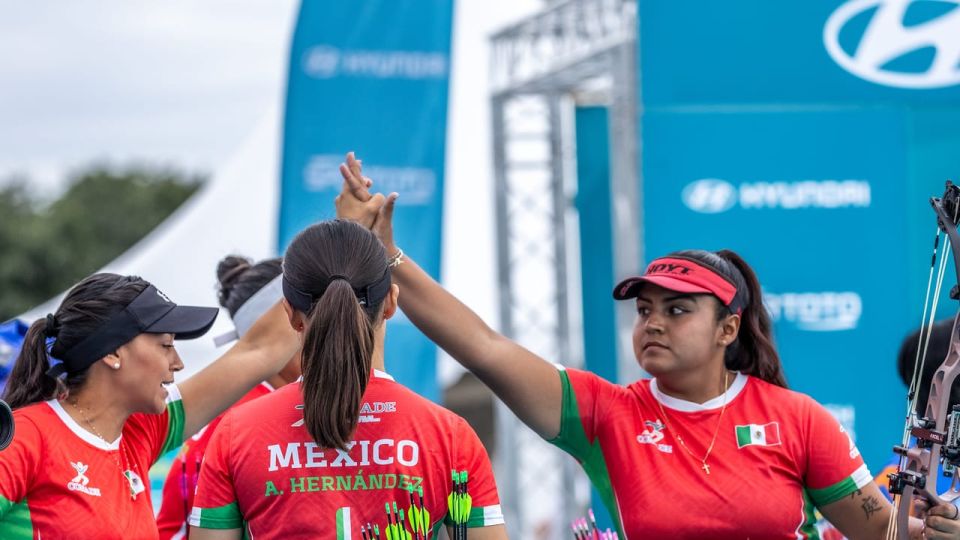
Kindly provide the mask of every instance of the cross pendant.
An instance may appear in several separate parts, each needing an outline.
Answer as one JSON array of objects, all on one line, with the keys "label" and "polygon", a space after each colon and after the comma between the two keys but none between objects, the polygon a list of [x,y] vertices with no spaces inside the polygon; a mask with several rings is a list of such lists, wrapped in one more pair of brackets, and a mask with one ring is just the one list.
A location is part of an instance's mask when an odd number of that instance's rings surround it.
[{"label": "cross pendant", "polygon": [[710,473],[710,469],[709,465],[704,462],[703,462],[701,467],[705,472],[708,476]]}]

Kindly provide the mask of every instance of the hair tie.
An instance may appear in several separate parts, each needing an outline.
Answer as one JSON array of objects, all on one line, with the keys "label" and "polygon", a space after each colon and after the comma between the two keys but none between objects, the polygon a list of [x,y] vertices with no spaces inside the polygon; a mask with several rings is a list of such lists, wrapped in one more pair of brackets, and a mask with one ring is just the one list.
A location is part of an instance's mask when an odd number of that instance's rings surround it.
[{"label": "hair tie", "polygon": [[341,279],[347,281],[349,284],[349,278],[343,275],[336,274],[332,275],[328,278],[328,284],[331,283],[336,280]]},{"label": "hair tie", "polygon": [[55,338],[58,336],[60,328],[58,322],[53,314],[46,314],[46,326],[44,332],[45,336],[51,338]]}]

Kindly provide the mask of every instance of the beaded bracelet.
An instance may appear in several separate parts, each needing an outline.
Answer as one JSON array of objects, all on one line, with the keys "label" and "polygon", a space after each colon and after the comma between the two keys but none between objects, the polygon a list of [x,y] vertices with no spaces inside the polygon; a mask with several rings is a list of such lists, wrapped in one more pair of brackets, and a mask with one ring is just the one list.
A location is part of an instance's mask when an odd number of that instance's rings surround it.
[{"label": "beaded bracelet", "polygon": [[389,268],[394,268],[404,262],[404,253],[402,249],[398,248],[398,252],[387,260],[387,264]]}]

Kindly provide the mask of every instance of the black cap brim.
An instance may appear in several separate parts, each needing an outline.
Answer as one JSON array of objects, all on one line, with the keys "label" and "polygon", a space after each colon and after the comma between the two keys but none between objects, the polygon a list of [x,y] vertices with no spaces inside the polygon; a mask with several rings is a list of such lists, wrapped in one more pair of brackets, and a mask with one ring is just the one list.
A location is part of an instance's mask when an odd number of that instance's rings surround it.
[{"label": "black cap brim", "polygon": [[219,308],[187,306],[176,306],[143,331],[149,333],[174,333],[177,340],[188,340],[200,337],[210,330],[219,313]]}]

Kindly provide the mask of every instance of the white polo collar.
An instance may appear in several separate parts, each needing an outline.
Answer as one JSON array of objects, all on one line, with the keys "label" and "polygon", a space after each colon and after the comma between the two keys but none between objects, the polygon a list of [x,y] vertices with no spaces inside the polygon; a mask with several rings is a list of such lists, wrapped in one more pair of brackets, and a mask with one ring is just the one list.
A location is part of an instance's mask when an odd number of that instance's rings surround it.
[{"label": "white polo collar", "polygon": [[46,402],[54,411],[60,419],[73,433],[86,442],[99,449],[108,451],[117,450],[119,447],[122,435],[112,442],[107,442],[84,428],[73,419],[58,400],[54,399]]},{"label": "white polo collar", "polygon": [[724,393],[701,404],[672,397],[661,392],[658,387],[656,379],[652,379],[650,383],[650,389],[654,398],[664,406],[671,409],[683,412],[694,412],[718,409],[722,407],[724,403],[730,404],[744,388],[747,382],[749,377],[742,373],[738,372],[729,388]]}]

